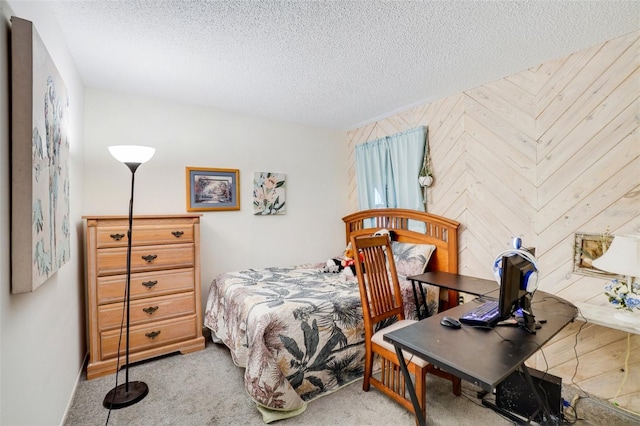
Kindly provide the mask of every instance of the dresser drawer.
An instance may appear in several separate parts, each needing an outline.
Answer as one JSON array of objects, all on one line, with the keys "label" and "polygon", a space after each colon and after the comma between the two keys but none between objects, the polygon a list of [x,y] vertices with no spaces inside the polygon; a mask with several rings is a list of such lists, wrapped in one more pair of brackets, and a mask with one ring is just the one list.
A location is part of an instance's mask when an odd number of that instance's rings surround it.
[{"label": "dresser drawer", "polygon": [[[200,214],[181,214],[177,215],[139,215],[133,217],[130,287],[130,362],[135,362],[178,351],[185,353],[203,349],[205,345],[202,335],[200,248]],[[121,215],[85,216],[85,254],[87,286],[87,315],[89,360],[87,366],[87,378],[91,379],[115,372],[125,361],[117,352],[120,343],[120,354],[124,355],[126,344],[126,331],[119,342],[122,321],[127,277],[127,256],[129,217]]]},{"label": "dresser drawer", "polygon": [[[195,285],[195,273],[194,268],[189,268],[185,269],[171,270],[143,273],[131,274],[131,300],[149,297],[158,296],[193,290]],[[105,276],[97,278],[97,304],[101,305],[109,303],[122,302],[124,297],[124,293],[126,282],[126,275],[119,275]]]},{"label": "dresser drawer", "polygon": [[[194,266],[194,244],[190,243],[186,244],[180,244],[145,246],[132,248],[131,259],[131,272],[141,272],[166,269],[185,268]],[[127,247],[119,248],[106,248],[97,250],[97,268],[98,276],[121,274],[126,273],[126,257]]]},{"label": "dresser drawer", "polygon": [[[132,232],[132,246],[182,243],[194,242],[194,232],[192,223],[185,223],[149,225],[136,226],[134,221]],[[120,247],[127,247],[127,237],[128,223],[111,226],[101,226],[97,228],[97,248]]]},{"label": "dresser drawer", "polygon": [[[187,315],[195,314],[195,298],[192,292],[173,295],[149,298],[132,301],[130,307],[130,322],[131,326]],[[120,328],[123,320],[123,307],[124,303],[112,303],[114,304],[103,305],[98,308],[98,327],[100,331],[104,331],[115,328]]]},{"label": "dresser drawer", "polygon": [[[196,314],[185,317],[182,317],[164,321],[155,322],[151,324],[134,326],[130,328],[130,352],[133,353],[189,339],[195,338],[198,334]],[[106,331],[101,333],[101,358],[104,359],[115,357],[117,353],[120,329]],[[125,337],[123,334],[120,350],[121,355],[125,355]]]}]

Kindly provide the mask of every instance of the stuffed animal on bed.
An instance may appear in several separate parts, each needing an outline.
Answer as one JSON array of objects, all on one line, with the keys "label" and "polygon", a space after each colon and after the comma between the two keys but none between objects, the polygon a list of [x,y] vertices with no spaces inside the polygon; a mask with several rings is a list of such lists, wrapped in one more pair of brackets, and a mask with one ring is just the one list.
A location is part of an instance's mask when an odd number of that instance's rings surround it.
[{"label": "stuffed animal on bed", "polygon": [[[348,271],[355,277],[356,274],[354,255],[351,243],[349,243],[346,248],[342,259],[334,258],[328,260],[323,272],[338,273],[346,269]],[[383,228],[378,230],[373,234],[374,236],[387,235],[392,240],[394,236],[392,231]],[[359,253],[360,262],[364,261],[362,253]]]},{"label": "stuffed animal on bed", "polygon": [[342,263],[341,259],[335,258],[331,258],[333,259],[329,259],[326,263],[326,265],[324,268],[324,272],[333,273],[337,273],[341,272],[344,268],[342,265]]},{"label": "stuffed animal on bed", "polygon": [[377,236],[388,235],[389,239],[393,239],[393,231],[391,231],[387,229],[382,228],[374,233],[373,236]]},{"label": "stuffed animal on bed", "polygon": [[[345,249],[344,254],[342,258],[333,258],[328,260],[324,268],[324,272],[337,273],[347,270],[351,275],[356,275],[354,255],[351,243],[349,243]],[[360,252],[360,261],[362,262],[363,258],[362,254]]]},{"label": "stuffed animal on bed", "polygon": [[[355,276],[356,274],[354,255],[355,255],[351,243],[349,243],[345,249],[344,256],[341,263],[344,268],[350,270],[351,274]],[[359,259],[361,263],[364,259],[362,253],[359,253]]]},{"label": "stuffed animal on bed", "polygon": [[[356,274],[354,255],[351,243],[349,243],[346,248],[344,253],[344,257],[341,262],[342,268],[350,270],[351,274],[355,276]],[[394,238],[392,232],[386,229],[381,229],[373,234],[375,236],[386,235],[390,238]],[[359,259],[362,264],[363,261],[363,254],[359,252]]]}]

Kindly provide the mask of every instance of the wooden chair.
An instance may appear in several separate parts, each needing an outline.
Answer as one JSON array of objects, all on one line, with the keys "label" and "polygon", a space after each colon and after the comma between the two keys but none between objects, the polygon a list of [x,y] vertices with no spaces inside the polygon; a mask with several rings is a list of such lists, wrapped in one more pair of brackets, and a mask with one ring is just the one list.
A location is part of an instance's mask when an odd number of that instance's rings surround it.
[{"label": "wooden chair", "polygon": [[[393,345],[383,340],[384,334],[416,322],[405,318],[402,297],[388,235],[369,237],[352,237],[351,243],[355,253],[362,253],[363,258],[362,262],[356,261],[356,272],[358,280],[364,319],[366,357],[363,390],[368,392],[370,384],[399,403],[415,415],[414,408],[409,396]],[[436,368],[420,358],[407,354],[405,359],[409,372],[413,375],[417,396],[424,414],[425,410],[425,384],[426,374],[431,373],[452,380],[454,395],[461,396],[461,379]],[[375,354],[380,358],[380,366],[379,379],[373,375],[373,364]],[[384,328],[384,324],[394,320],[397,320]]]}]

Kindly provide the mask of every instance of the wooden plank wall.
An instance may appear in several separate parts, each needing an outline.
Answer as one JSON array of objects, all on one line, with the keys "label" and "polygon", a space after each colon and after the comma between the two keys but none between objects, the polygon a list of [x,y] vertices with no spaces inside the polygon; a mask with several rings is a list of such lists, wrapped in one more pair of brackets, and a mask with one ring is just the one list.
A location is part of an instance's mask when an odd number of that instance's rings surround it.
[{"label": "wooden plank wall", "polygon": [[[640,139],[638,133],[640,118],[640,31],[630,34],[444,99],[427,104],[348,132],[350,156],[349,183],[349,205],[352,211],[357,211],[354,150],[356,144],[423,125],[427,125],[435,180],[427,195],[428,211],[460,221],[459,245],[460,273],[490,279],[495,254],[509,247],[512,236],[520,236],[526,245],[535,247],[540,266],[540,288],[573,302],[607,306],[607,300],[602,294],[604,280],[573,273],[573,251],[575,232],[640,234]],[[618,404],[625,409],[640,414],[640,335],[577,321],[561,333],[531,363],[538,368],[563,377],[563,383],[572,383],[591,394]]]}]

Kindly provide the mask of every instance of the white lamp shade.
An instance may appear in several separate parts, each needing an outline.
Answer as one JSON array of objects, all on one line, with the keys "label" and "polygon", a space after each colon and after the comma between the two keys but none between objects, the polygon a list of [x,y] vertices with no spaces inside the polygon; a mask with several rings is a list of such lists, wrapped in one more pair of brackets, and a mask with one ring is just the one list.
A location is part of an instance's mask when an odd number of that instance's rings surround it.
[{"label": "white lamp shade", "polygon": [[619,235],[614,237],[611,245],[604,255],[593,261],[593,266],[604,271],[625,276],[640,277],[640,236],[632,235]]},{"label": "white lamp shade", "polygon": [[108,146],[111,155],[119,161],[126,164],[128,163],[139,164],[145,163],[152,158],[155,152],[155,148],[145,146],[127,145]]}]

